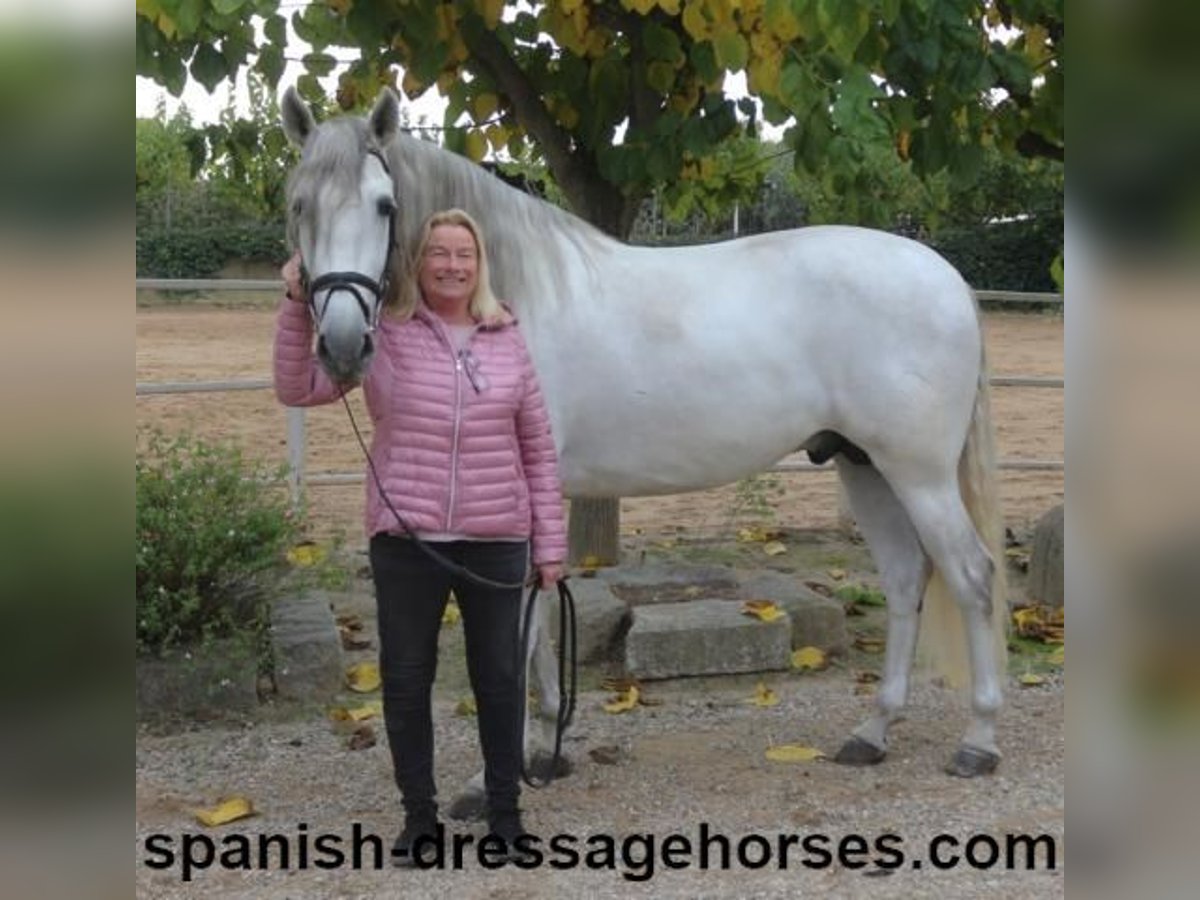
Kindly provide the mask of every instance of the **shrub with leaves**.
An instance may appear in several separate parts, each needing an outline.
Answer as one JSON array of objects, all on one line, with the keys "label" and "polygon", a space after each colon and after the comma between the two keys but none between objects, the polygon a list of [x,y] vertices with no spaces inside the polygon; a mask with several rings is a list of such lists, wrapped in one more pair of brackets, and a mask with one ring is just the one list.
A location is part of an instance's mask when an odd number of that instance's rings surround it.
[{"label": "shrub with leaves", "polygon": [[266,597],[258,576],[283,562],[283,552],[299,529],[287,505],[284,467],[272,470],[246,460],[235,446],[211,444],[188,435],[171,437],[157,431],[142,436],[135,462],[136,641],[139,654],[155,654],[242,632],[256,633],[265,625]]}]

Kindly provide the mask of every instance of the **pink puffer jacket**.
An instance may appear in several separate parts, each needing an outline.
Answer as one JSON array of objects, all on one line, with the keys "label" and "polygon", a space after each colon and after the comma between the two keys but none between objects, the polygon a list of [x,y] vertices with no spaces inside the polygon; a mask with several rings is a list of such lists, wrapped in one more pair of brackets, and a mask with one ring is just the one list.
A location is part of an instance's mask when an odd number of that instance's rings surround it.
[{"label": "pink puffer jacket", "polygon": [[[543,397],[523,338],[516,326],[477,327],[466,346],[466,360],[459,358],[447,328],[436,315],[423,308],[403,324],[382,317],[376,337],[378,348],[362,385],[375,428],[371,452],[388,497],[409,527],[420,533],[454,533],[477,539],[531,538],[533,565],[563,561],[567,554],[561,489],[555,449]],[[312,325],[307,306],[284,298],[280,306],[274,349],[274,385],[279,402],[289,406],[311,406],[335,401],[340,394],[312,353]],[[403,533],[368,474],[365,521],[367,533]]]}]

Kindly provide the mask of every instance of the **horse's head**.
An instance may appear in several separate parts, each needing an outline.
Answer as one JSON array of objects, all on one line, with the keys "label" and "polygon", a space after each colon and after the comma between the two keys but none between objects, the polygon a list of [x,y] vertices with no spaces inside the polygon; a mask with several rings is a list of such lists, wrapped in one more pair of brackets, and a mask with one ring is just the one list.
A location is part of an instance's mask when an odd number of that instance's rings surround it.
[{"label": "horse's head", "polygon": [[360,380],[374,351],[373,333],[386,295],[392,288],[393,247],[396,204],[393,183],[386,160],[386,150],[399,125],[398,100],[393,91],[384,89],[368,118],[336,118],[319,125],[293,87],[287,89],[281,102],[282,122],[287,137],[301,149],[301,158],[288,183],[288,236],[292,246],[300,250],[303,263],[302,272],[318,334],[317,345],[318,359],[328,374],[339,384]]}]

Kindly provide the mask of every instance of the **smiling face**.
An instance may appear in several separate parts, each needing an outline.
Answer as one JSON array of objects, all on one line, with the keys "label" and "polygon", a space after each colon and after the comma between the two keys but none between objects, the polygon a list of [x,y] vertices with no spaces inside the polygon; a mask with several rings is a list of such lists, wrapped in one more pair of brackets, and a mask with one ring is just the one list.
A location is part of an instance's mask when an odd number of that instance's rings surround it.
[{"label": "smiling face", "polygon": [[425,246],[418,279],[422,295],[427,305],[446,320],[466,322],[470,320],[469,305],[478,285],[479,267],[478,247],[471,231],[465,226],[453,224],[442,224],[434,227]]}]

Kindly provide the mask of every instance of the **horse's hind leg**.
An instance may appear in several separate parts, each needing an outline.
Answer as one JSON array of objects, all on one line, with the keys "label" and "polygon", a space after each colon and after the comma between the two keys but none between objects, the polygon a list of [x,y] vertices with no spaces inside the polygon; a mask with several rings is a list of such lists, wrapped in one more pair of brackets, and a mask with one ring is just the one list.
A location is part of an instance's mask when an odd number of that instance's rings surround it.
[{"label": "horse's hind leg", "polygon": [[956,478],[952,475],[931,487],[897,484],[897,491],[916,528],[922,543],[940,574],[946,581],[962,613],[969,653],[972,683],[972,719],[957,751],[946,770],[951,774],[968,777],[991,773],[1001,758],[995,740],[995,720],[1002,703],[1002,687],[997,666],[992,620],[994,562],[963,504]]},{"label": "horse's hind leg", "polygon": [[910,672],[917,640],[920,603],[930,572],[930,564],[911,521],[889,485],[874,466],[852,463],[840,454],[836,459],[851,508],[881,576],[887,600],[887,634],[884,670],[875,699],[876,708],[873,714],[857,727],[835,757],[838,763],[857,765],[876,763],[884,758],[888,746],[886,733],[906,702]]}]

